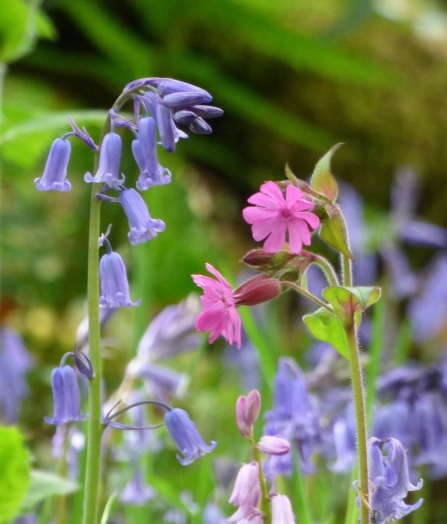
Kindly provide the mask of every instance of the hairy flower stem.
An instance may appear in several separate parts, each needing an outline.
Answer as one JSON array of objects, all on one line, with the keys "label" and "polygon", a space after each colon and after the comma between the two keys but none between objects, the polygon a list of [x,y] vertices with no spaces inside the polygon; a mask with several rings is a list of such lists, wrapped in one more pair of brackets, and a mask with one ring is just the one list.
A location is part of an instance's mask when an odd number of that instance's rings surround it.
[{"label": "hairy flower stem", "polygon": [[[89,242],[88,247],[88,309],[89,331],[89,357],[95,373],[94,379],[89,381],[89,409],[87,451],[87,463],[84,490],[84,505],[83,524],[98,524],[98,507],[100,486],[102,425],[101,401],[102,365],[100,350],[99,282],[99,254],[100,218],[101,200],[96,197],[102,185],[93,183],[90,204]],[[129,91],[119,97],[112,107],[118,111],[127,100],[131,98],[133,91]],[[111,117],[108,116],[104,124],[101,137],[100,145],[110,128]],[[99,147],[95,154],[94,169],[93,173],[96,173],[99,165]]]},{"label": "hairy flower stem", "polygon": [[263,472],[262,465],[262,460],[261,453],[256,446],[253,436],[252,431],[249,432],[249,437],[253,459],[258,465],[258,472],[260,484],[261,492],[261,509],[264,515],[263,518],[263,524],[272,524],[272,518],[271,501],[268,495],[267,485],[265,477]]},{"label": "hairy flower stem", "polygon": [[349,287],[353,285],[352,278],[352,261],[347,256],[343,255],[341,257],[342,273],[342,277],[343,285]]},{"label": "hairy flower stem", "polygon": [[292,282],[286,281],[280,281],[281,284],[284,285],[288,286],[294,289],[304,296],[308,298],[318,304],[318,305],[327,309],[330,311],[333,311],[332,307],[326,303],[321,300],[317,297],[302,287]]},{"label": "hairy flower stem", "polygon": [[314,254],[315,259],[313,263],[319,266],[323,273],[327,281],[330,286],[339,286],[339,281],[336,273],[333,267],[330,263],[326,258],[319,255]]},{"label": "hairy flower stem", "polygon": [[360,475],[360,481],[357,488],[361,503],[361,524],[369,524],[370,520],[369,515],[370,515],[368,503],[369,493],[368,459],[367,450],[367,441],[366,418],[362,373],[360,364],[358,343],[357,342],[357,331],[354,318],[351,325],[345,327],[345,330],[348,342],[352,381],[352,385],[354,400],[356,417],[357,437],[358,460]]}]

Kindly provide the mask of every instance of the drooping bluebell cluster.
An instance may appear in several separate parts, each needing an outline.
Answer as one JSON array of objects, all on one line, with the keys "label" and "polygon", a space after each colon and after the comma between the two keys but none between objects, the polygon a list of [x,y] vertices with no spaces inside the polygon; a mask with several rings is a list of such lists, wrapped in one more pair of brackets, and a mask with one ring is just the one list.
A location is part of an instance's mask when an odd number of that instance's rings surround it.
[{"label": "drooping bluebell cluster", "polygon": [[[279,435],[296,446],[299,458],[300,468],[303,474],[310,474],[315,470],[311,460],[315,447],[321,438],[321,432],[318,412],[315,408],[308,393],[303,372],[292,358],[280,358],[278,364],[278,369],[274,383],[274,408],[265,415],[266,423],[264,434],[269,435]],[[292,461],[291,452],[284,455],[270,457],[265,472],[272,477],[278,474],[290,474],[292,470]]]}]

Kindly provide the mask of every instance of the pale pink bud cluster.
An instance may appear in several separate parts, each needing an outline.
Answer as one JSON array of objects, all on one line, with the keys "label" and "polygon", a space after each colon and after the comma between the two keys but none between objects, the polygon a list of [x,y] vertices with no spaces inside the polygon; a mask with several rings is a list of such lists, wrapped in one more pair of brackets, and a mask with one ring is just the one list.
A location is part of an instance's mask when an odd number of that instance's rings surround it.
[{"label": "pale pink bud cluster", "polygon": [[247,396],[240,396],[236,403],[236,420],[239,431],[244,438],[248,440],[252,431],[254,425],[259,415],[261,403],[261,398],[259,392],[256,390],[251,390]]}]

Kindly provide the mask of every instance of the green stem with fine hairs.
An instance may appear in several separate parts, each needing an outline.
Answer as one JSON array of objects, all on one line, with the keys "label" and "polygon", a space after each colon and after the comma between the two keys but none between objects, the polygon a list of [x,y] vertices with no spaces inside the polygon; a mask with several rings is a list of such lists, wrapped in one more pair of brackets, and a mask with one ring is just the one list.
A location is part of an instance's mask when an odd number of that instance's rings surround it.
[{"label": "green stem with fine hairs", "polygon": [[253,437],[252,431],[250,429],[249,434],[249,440],[251,445],[251,449],[253,460],[257,463],[258,467],[258,472],[260,484],[261,492],[261,509],[263,513],[263,524],[272,524],[272,516],[271,501],[268,495],[267,485],[262,466],[262,460],[261,453],[257,447]]},{"label": "green stem with fine hairs", "polygon": [[[84,505],[83,524],[98,524],[98,511],[101,469],[101,452],[102,428],[101,400],[102,366],[100,347],[99,284],[99,247],[98,242],[100,234],[100,217],[101,201],[96,196],[102,185],[93,183],[90,202],[90,215],[88,253],[88,304],[89,338],[89,357],[95,373],[94,379],[89,381],[89,408],[86,475],[84,489]],[[126,101],[130,99],[133,93],[139,90],[139,86],[134,89],[122,94],[113,105],[114,110],[118,111]],[[101,135],[100,145],[110,129],[111,117],[107,116]],[[95,175],[98,169],[100,147],[95,154],[94,170]]]},{"label": "green stem with fine hairs", "polygon": [[299,293],[313,301],[321,307],[323,307],[327,309],[332,312],[333,312],[333,310],[331,306],[321,300],[310,292],[305,289],[302,287],[292,282],[286,281],[280,281],[280,284],[289,286],[299,292]]},{"label": "green stem with fine hairs", "polygon": [[319,266],[323,273],[327,281],[330,286],[339,286],[339,281],[336,273],[333,267],[330,263],[325,257],[318,255],[314,254],[314,259],[313,263]]}]

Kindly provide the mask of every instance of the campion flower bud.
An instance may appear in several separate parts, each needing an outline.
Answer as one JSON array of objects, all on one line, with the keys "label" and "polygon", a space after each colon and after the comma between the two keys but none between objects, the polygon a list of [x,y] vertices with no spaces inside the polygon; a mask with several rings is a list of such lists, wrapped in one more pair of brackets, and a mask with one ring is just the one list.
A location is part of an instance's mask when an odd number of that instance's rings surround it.
[{"label": "campion flower bud", "polygon": [[124,183],[125,177],[119,178],[119,172],[122,147],[122,142],[121,137],[112,130],[112,131],[105,136],[100,149],[100,158],[98,171],[94,177],[88,172],[84,175],[84,180],[89,183],[107,183],[109,186],[114,187]]},{"label": "campion flower bud", "polygon": [[137,306],[141,303],[141,299],[133,303],[130,298],[130,293],[126,270],[123,260],[118,253],[112,251],[110,244],[106,238],[108,253],[101,258],[99,270],[101,281],[101,286],[100,309],[105,307],[114,308],[122,307]]},{"label": "campion flower bud", "polygon": [[287,496],[275,494],[271,496],[272,510],[272,524],[295,524],[295,517],[292,510],[291,504]]},{"label": "campion flower bud", "polygon": [[51,147],[44,171],[43,176],[34,180],[35,185],[38,190],[43,191],[54,190],[64,192],[71,190],[71,183],[66,179],[67,173],[67,168],[71,150],[71,145],[68,140],[57,138],[53,143]]},{"label": "campion flower bud", "polygon": [[59,425],[74,421],[83,421],[87,419],[87,415],[83,416],[80,410],[80,394],[79,387],[75,373],[71,367],[66,365],[55,369],[52,374],[52,386],[54,402],[54,414],[52,419],[45,416],[44,419],[48,424]]},{"label": "campion flower bud", "polygon": [[178,461],[183,465],[188,465],[205,454],[213,450],[218,443],[211,441],[211,445],[207,445],[197,430],[195,424],[191,421],[187,412],[179,408],[175,408],[166,413],[164,419],[169,434],[174,441],[179,451],[183,454],[183,458],[177,454]]},{"label": "campion flower bud", "polygon": [[163,221],[158,219],[151,219],[147,206],[145,202],[139,193],[133,189],[125,189],[120,192],[119,198],[129,222],[130,230],[128,237],[132,245],[143,243],[156,237],[158,233],[165,230],[165,225]]},{"label": "campion flower bud", "polygon": [[236,307],[241,305],[254,306],[266,302],[275,298],[281,294],[282,290],[281,284],[278,280],[270,278],[264,274],[260,274],[244,283],[235,290],[233,294],[234,300]]},{"label": "campion flower bud", "polygon": [[145,190],[152,186],[166,184],[171,181],[171,174],[169,170],[163,167],[158,163],[156,147],[157,146],[156,135],[156,125],[154,119],[150,117],[144,117],[140,119],[138,126],[138,138],[132,142],[132,150],[136,161],[140,169],[141,173],[137,183],[137,188],[141,191]]},{"label": "campion flower bud", "polygon": [[259,415],[261,403],[261,396],[257,390],[251,390],[247,396],[240,396],[236,403],[236,420],[238,428],[242,436],[247,439]]},{"label": "campion flower bud", "polygon": [[182,108],[201,103],[205,98],[203,94],[194,90],[193,92],[179,92],[166,95],[162,98],[162,104],[167,107],[175,109]]},{"label": "campion flower bud", "polygon": [[263,453],[271,455],[284,455],[290,451],[290,445],[288,441],[278,436],[263,436],[260,440],[256,447]]},{"label": "campion flower bud", "polygon": [[255,508],[258,505],[261,498],[261,489],[259,479],[259,471],[257,462],[251,462],[253,463],[243,465],[238,473],[232,493],[228,502],[235,506],[240,506],[247,505]]}]

